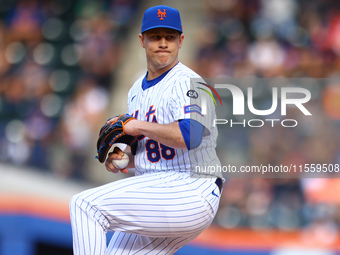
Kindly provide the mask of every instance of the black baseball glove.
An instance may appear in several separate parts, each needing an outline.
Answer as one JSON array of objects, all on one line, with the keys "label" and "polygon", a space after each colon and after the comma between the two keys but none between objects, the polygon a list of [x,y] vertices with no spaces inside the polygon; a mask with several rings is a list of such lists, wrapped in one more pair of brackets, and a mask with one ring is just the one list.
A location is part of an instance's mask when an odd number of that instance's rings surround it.
[{"label": "black baseball glove", "polygon": [[131,152],[134,156],[136,154],[137,144],[137,139],[135,136],[127,135],[125,134],[124,125],[131,120],[136,119],[128,114],[123,114],[116,116],[114,116],[119,118],[115,122],[111,123],[107,123],[102,127],[100,131],[99,136],[97,143],[97,150],[98,156],[95,157],[103,164],[106,159],[107,155],[110,149],[114,143],[123,143],[129,145],[131,148]]}]

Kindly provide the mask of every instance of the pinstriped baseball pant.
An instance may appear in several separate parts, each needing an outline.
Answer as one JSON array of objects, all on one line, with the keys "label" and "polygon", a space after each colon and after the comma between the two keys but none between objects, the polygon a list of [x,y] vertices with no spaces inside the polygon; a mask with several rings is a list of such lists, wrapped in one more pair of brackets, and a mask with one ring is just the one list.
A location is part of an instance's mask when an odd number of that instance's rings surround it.
[{"label": "pinstriped baseball pant", "polygon": [[[220,194],[214,178],[191,178],[187,173],[169,172],[158,172],[127,178],[85,191],[73,197],[70,203],[70,211],[73,239],[74,255],[126,254],[173,254],[180,248],[195,238],[206,228],[210,225],[216,213],[218,207]],[[107,231],[115,231],[107,248],[106,235]]]}]

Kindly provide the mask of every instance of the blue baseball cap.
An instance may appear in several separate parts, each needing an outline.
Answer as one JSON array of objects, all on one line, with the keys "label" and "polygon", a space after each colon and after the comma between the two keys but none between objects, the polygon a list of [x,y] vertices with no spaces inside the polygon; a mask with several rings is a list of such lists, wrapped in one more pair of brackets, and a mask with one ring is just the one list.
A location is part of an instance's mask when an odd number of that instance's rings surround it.
[{"label": "blue baseball cap", "polygon": [[141,33],[142,33],[148,30],[156,28],[168,28],[176,30],[182,33],[183,32],[182,27],[180,15],[179,11],[176,9],[168,6],[162,5],[158,5],[160,6],[155,6],[148,9],[144,12],[144,14],[142,22]]}]

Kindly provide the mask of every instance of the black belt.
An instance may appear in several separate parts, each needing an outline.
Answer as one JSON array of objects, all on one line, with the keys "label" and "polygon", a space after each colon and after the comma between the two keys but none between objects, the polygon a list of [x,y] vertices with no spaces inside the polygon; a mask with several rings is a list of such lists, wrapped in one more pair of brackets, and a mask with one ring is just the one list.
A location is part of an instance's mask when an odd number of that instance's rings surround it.
[{"label": "black belt", "polygon": [[223,182],[221,178],[217,178],[215,182],[215,183],[218,187],[221,195],[223,187]]}]

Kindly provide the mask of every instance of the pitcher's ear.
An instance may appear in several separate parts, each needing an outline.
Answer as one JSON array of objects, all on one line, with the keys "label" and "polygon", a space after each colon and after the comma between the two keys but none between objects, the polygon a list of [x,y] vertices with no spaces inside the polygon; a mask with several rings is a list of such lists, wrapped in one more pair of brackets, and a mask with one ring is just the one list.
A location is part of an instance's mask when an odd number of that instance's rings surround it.
[{"label": "pitcher's ear", "polygon": [[145,48],[144,42],[144,38],[142,34],[139,34],[139,36],[140,42],[142,47]]},{"label": "pitcher's ear", "polygon": [[179,44],[179,48],[181,48],[184,38],[184,34],[182,32],[179,39],[180,40]]}]

